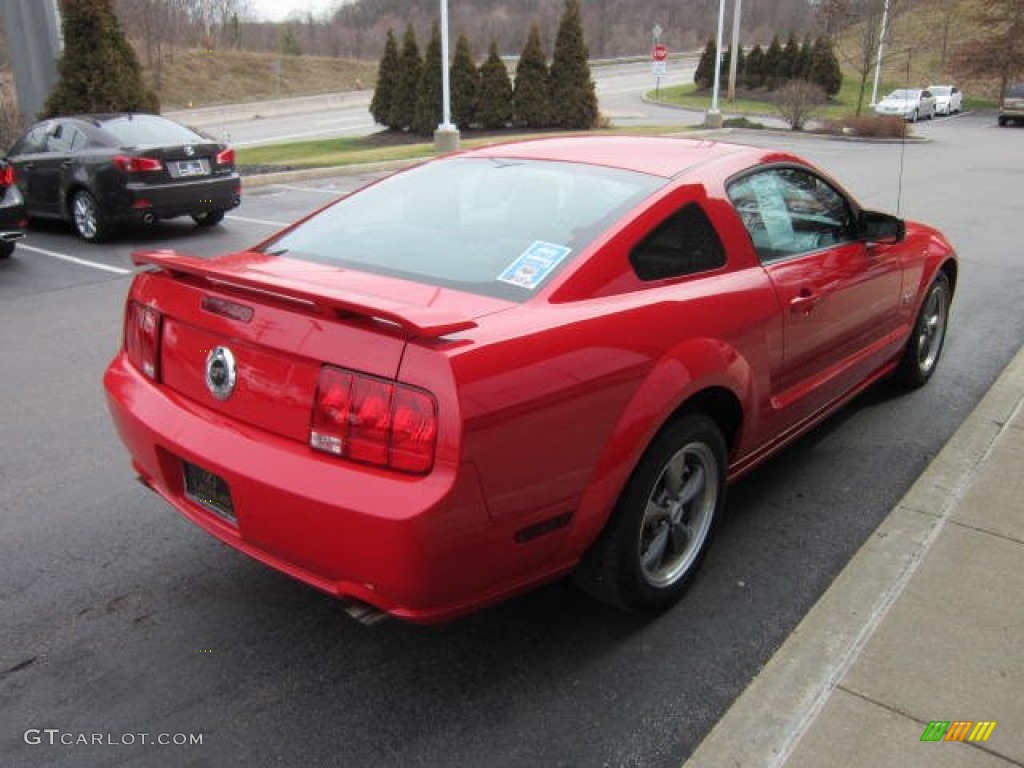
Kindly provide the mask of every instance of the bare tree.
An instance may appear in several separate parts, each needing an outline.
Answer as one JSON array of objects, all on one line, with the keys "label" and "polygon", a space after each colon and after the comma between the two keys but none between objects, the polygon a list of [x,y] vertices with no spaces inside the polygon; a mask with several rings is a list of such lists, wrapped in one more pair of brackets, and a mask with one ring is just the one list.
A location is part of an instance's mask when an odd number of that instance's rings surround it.
[{"label": "bare tree", "polygon": [[814,117],[826,100],[825,91],[819,86],[805,80],[791,80],[773,93],[773,101],[781,116],[794,131],[803,130],[807,122]]},{"label": "bare tree", "polygon": [[976,9],[974,22],[983,32],[978,38],[959,47],[956,53],[956,61],[961,72],[966,75],[994,79],[999,82],[999,94],[1003,93],[1010,80],[1024,74],[1024,0],[987,0],[986,4]]}]

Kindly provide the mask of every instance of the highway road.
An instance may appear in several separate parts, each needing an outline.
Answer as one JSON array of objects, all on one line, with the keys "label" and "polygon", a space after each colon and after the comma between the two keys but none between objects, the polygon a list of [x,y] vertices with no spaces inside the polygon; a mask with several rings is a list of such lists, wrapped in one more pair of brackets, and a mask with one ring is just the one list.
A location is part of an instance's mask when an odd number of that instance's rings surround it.
[{"label": "highway road", "polygon": [[[247,104],[166,112],[169,117],[203,129],[218,138],[231,141],[238,148],[265,144],[349,136],[364,136],[382,129],[373,122],[368,110],[373,91],[361,91]],[[696,124],[704,119],[699,113],[673,109],[643,102],[642,94],[657,87],[650,62],[605,63],[591,68],[602,113],[616,125],[646,124],[673,125]],[[660,79],[661,87],[691,82],[696,64],[695,59],[682,58],[669,61],[666,77]]]},{"label": "highway road", "polygon": [[1024,172],[1023,129],[997,129],[993,116],[966,115],[917,127],[931,141],[902,147],[750,133],[733,137],[768,147],[795,149],[822,164],[868,204],[929,221],[943,228],[961,251],[962,269],[944,359],[929,386],[910,395],[879,385],[733,488],[728,516],[700,577],[685,600],[660,618],[645,620],[603,608],[563,581],[452,624],[425,628],[390,622],[370,628],[353,623],[334,601],[216,542],[137,484],[106,413],[99,379],[119,340],[133,248],[175,248],[203,256],[241,248],[370,178],[349,176],[248,189],[241,207],[211,230],[176,221],[130,232],[103,247],[82,244],[62,225],[35,229],[0,270],[0,604],[4,641],[0,646],[0,765],[10,768],[145,766],[294,766],[524,768],[567,766],[678,768],[935,455],[1024,340],[1024,267],[1019,246],[1019,183]]}]

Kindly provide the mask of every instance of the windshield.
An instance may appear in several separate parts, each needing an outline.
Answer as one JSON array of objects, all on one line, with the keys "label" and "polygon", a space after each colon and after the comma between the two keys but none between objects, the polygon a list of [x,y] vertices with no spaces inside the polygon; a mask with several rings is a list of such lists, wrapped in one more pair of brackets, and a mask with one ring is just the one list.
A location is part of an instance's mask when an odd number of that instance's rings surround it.
[{"label": "windshield", "polygon": [[949,95],[951,90],[949,87],[932,87],[929,89],[934,96],[944,97]]},{"label": "windshield", "polygon": [[635,172],[571,163],[511,159],[453,158],[400,173],[341,200],[264,247],[266,252],[520,301],[528,298],[577,257],[600,233],[667,180]]},{"label": "windshield", "polygon": [[900,89],[890,93],[887,98],[894,100],[909,100],[918,98],[919,91],[916,90]]}]

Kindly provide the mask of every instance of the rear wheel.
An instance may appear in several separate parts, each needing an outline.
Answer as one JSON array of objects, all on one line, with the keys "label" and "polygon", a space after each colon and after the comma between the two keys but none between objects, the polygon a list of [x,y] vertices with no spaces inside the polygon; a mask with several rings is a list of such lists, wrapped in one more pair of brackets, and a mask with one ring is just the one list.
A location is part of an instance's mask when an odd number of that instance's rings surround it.
[{"label": "rear wheel", "polygon": [[576,579],[587,592],[618,607],[634,611],[658,611],[671,606],[685,593],[705,554],[724,503],[727,456],[725,439],[715,422],[702,413],[691,413],[681,417],[667,427],[650,446],[629,481],[605,529],[581,565]]},{"label": "rear wheel", "polygon": [[943,348],[948,322],[948,316],[952,295],[949,281],[945,273],[940,272],[930,287],[916,321],[895,376],[896,380],[904,386],[916,388],[925,384],[931,377],[938,363]]},{"label": "rear wheel", "polygon": [[909,120],[909,122],[914,123],[916,123],[918,119],[918,111],[915,109],[911,114]]},{"label": "rear wheel", "polygon": [[97,204],[92,195],[84,190],[79,190],[73,195],[71,207],[73,223],[77,233],[83,239],[90,242],[99,242],[108,235],[108,227],[102,217]]},{"label": "rear wheel", "polygon": [[999,116],[998,121],[998,125],[1002,127],[1007,125],[1008,123],[1008,118],[1005,116]]},{"label": "rear wheel", "polygon": [[13,253],[15,249],[15,243],[12,241],[0,241],[0,259],[5,259],[10,257]]},{"label": "rear wheel", "polygon": [[222,210],[213,210],[201,214],[197,214],[192,217],[198,226],[205,227],[213,226],[220,223],[223,219],[226,213]]}]

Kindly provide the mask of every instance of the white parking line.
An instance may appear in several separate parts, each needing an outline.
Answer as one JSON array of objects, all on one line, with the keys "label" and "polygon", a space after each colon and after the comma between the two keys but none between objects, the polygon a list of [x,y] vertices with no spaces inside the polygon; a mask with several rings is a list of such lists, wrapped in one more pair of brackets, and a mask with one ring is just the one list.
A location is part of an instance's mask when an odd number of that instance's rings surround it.
[{"label": "white parking line", "polygon": [[98,263],[82,259],[72,256],[19,243],[17,247],[20,250],[25,250],[83,266],[119,275],[128,275],[133,273],[133,270]]},{"label": "white parking line", "polygon": [[231,215],[227,215],[226,218],[235,221],[257,224],[277,228],[287,226],[290,222],[283,222],[268,220],[255,219]]},{"label": "white parking line", "polygon": [[340,196],[345,193],[337,189],[309,188],[283,184],[275,184],[273,188],[294,191],[328,195],[334,197]]}]

